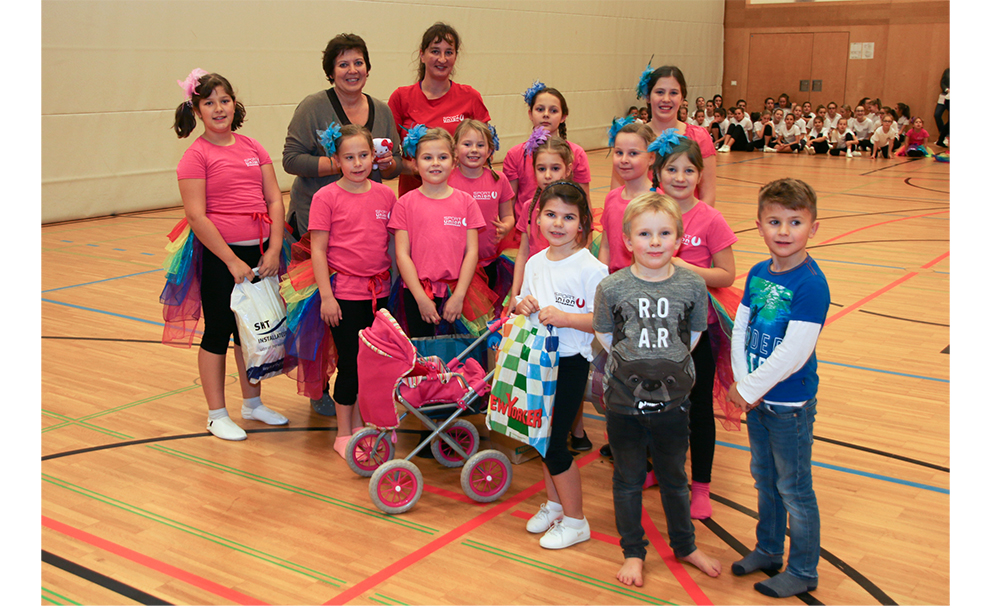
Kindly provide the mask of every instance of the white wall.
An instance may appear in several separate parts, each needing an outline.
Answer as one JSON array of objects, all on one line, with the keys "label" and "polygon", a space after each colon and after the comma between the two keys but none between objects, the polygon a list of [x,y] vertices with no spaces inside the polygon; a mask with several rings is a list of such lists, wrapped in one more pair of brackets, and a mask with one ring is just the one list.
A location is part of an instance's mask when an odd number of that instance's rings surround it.
[{"label": "white wall", "polygon": [[417,48],[423,31],[436,20],[456,27],[463,41],[454,80],[479,89],[500,133],[502,151],[526,139],[531,127],[521,93],[536,79],[560,90],[569,101],[568,137],[588,149],[606,146],[606,126],[635,102],[634,85],[652,54],[654,65],[676,64],[685,72],[691,100],[721,91],[724,0],[525,1],[425,0],[254,1],[226,0],[43,0],[42,5],[42,223],[179,205],[175,164],[194,137],[179,141],[171,130],[174,110],[184,97],[176,82],[196,67],[227,76],[249,111],[242,132],[259,140],[271,155],[283,190],[292,183],[279,164],[286,128],[296,105],[308,94],[327,88],[320,62],[327,41],[339,32],[353,32],[366,39],[373,68],[365,91],[385,101],[395,88],[415,81]]}]

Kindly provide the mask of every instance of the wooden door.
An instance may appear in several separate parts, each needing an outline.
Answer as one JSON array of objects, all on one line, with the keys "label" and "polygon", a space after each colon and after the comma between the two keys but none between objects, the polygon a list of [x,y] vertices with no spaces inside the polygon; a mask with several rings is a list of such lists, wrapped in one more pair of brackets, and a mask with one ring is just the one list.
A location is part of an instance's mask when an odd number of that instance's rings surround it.
[{"label": "wooden door", "polygon": [[[830,32],[826,33],[794,33],[750,34],[747,92],[748,109],[754,111],[762,109],[765,98],[770,96],[776,99],[782,93],[787,93],[791,101],[799,103],[810,99],[815,109],[816,101],[836,100],[841,104],[845,95],[847,62],[849,51],[849,32]],[[802,81],[808,82],[807,91],[801,91],[800,87]]]},{"label": "wooden door", "polygon": [[822,90],[816,91],[816,87],[812,87],[807,99],[804,92],[802,100],[811,100],[813,109],[817,108],[817,101],[822,101],[824,105],[834,100],[841,105],[845,103],[847,63],[849,56],[849,32],[825,32],[814,34],[812,53],[812,65],[811,72],[812,86],[816,85],[815,80],[821,80]]}]

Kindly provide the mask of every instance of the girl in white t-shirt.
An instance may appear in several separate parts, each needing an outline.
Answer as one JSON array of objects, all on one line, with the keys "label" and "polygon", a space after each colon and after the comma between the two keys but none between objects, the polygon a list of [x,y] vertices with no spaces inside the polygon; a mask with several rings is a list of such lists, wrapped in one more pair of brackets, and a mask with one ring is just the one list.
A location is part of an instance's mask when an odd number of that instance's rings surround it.
[{"label": "girl in white t-shirt", "polygon": [[592,220],[586,192],[575,182],[557,181],[542,190],[539,199],[539,214],[536,224],[549,247],[530,258],[525,268],[524,286],[518,297],[515,313],[537,319],[538,324],[555,326],[559,339],[559,367],[552,413],[552,426],[543,468],[547,500],[527,523],[526,530],[534,534],[544,533],[539,542],[544,549],[562,549],[590,539],[590,528],[583,511],[581,475],[567,444],[569,432],[583,399],[592,358],[594,296],[598,284],[607,274],[607,267],[592,256],[588,249]]},{"label": "girl in white t-shirt", "polygon": [[803,147],[807,154],[811,155],[818,154],[824,154],[828,152],[830,146],[828,140],[827,131],[824,126],[824,119],[818,115],[813,118],[811,131],[804,137]]},{"label": "girl in white t-shirt", "polygon": [[798,153],[801,149],[802,132],[796,124],[794,115],[791,113],[784,114],[784,122],[776,127],[776,142],[775,149],[777,153]]}]

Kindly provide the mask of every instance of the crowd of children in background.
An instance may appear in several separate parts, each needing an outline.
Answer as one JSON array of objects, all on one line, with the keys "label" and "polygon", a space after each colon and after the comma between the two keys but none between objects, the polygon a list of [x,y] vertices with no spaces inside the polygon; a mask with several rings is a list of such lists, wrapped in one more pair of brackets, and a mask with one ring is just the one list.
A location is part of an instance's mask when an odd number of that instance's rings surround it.
[{"label": "crowd of children in background", "polygon": [[[930,157],[935,153],[928,144],[929,136],[920,117],[911,118],[909,106],[901,101],[893,107],[883,105],[879,99],[862,98],[854,108],[831,101],[826,105],[818,104],[814,110],[811,102],[793,103],[785,93],[777,98],[767,97],[760,111],[748,112],[746,100],[740,99],[735,106],[726,108],[721,105],[721,95],[707,102],[701,97],[696,98],[694,115],[685,107],[679,112],[689,124],[710,130],[715,148],[720,153],[735,151],[778,153],[800,153],[852,157]],[[936,145],[947,147],[947,136]]]},{"label": "crowd of children in background", "polygon": [[[816,588],[819,547],[819,513],[808,475],[817,383],[815,347],[830,300],[825,278],[805,247],[818,228],[815,192],[800,180],[778,179],[760,189],[757,227],[772,257],[751,269],[735,319],[731,354],[709,293],[733,285],[737,273],[733,247],[737,239],[715,204],[715,152],[752,151],[879,157],[929,155],[929,135],[904,102],[891,108],[866,97],[854,108],[767,98],[761,111],[748,112],[746,100],[726,109],[721,96],[696,98],[693,112],[687,109],[685,77],[676,66],[644,70],[636,90],[645,107],[632,107],[611,125],[612,189],[604,200],[601,241],[592,243],[593,211],[587,153],[567,138],[568,103],[560,91],[535,81],[523,95],[533,129],[528,139],[507,151],[499,174],[490,165],[500,143],[494,126],[470,117],[449,130],[412,123],[404,128],[403,156],[420,183],[397,198],[374,174],[397,164],[376,149],[370,130],[362,125],[333,123],[316,135],[339,178],[314,193],[308,231],[290,265],[281,255],[283,208],[270,159],[257,141],[234,134],[246,113],[226,79],[197,69],[182,84],[188,99],[177,108],[176,134],[186,138],[200,120],[205,130],[178,165],[178,178],[191,238],[189,279],[167,283],[189,289],[207,319],[198,363],[209,407],[208,431],[225,441],[247,438],[226,412],[222,378],[229,335],[239,343],[227,298],[234,284],[260,276],[311,266],[313,289],[289,303],[289,325],[298,340],[314,329],[314,348],[336,346],[338,375],[333,390],[339,433],[333,448],[343,457],[348,439],[365,425],[358,411],[358,332],[372,323],[374,310],[388,306],[412,338],[464,331],[504,313],[527,315],[558,329],[560,362],[550,448],[543,458],[547,500],[526,525],[546,549],[566,548],[590,538],[579,473],[569,450],[591,447],[579,418],[596,336],[608,354],[604,387],[615,516],[625,560],[617,578],[626,585],[641,585],[646,544],[641,519],[642,488],[649,483],[647,456],[660,489],[673,554],[712,577],[720,575],[721,563],[696,549],[692,521],[712,516],[709,492],[715,441],[713,394],[717,367],[733,377],[721,387],[735,409],[746,413],[760,513],[755,550],[731,566],[737,576],[782,567],[787,512],[791,517],[791,555],[785,572],[754,586],[764,594],[784,597]],[[278,426],[288,420],[260,403],[260,387],[246,382],[238,349],[244,418]],[[437,70],[436,56],[422,59],[428,44],[457,54],[458,34],[444,27],[421,50],[422,62]],[[318,398],[334,366],[327,363],[303,394]],[[791,437],[770,429],[791,415],[800,426]],[[793,310],[774,310],[770,300],[795,292]],[[796,450],[791,462],[774,467],[773,450]],[[188,334],[201,312],[178,317]],[[760,339],[782,339],[781,352],[758,344]],[[501,252],[506,248],[518,252],[506,272]],[[684,464],[689,447],[693,480],[689,488]],[[796,475],[796,489],[776,488]]]}]

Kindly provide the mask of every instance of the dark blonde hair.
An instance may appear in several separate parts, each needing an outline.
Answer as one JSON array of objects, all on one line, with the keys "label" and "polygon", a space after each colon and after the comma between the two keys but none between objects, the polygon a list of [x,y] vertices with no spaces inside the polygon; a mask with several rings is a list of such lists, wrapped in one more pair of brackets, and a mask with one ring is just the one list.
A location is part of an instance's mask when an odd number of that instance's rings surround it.
[{"label": "dark blonde hair", "polygon": [[653,174],[652,182],[654,190],[659,188],[660,184],[660,174],[664,166],[680,157],[682,155],[686,155],[690,161],[698,170],[699,174],[703,173],[704,167],[704,161],[700,147],[697,142],[686,137],[681,137],[678,144],[673,147],[670,153],[665,156],[658,154],[652,166]]},{"label": "dark blonde hair", "polygon": [[[540,143],[532,155],[533,170],[540,153],[554,153],[558,155],[567,166],[567,170],[571,169],[574,159],[573,153],[566,141],[551,134],[546,141]],[[542,190],[540,187],[536,187],[535,194],[526,213],[529,221],[536,204],[538,203]]]},{"label": "dark blonde hair", "polygon": [[558,199],[577,208],[580,220],[581,232],[577,240],[577,247],[585,247],[589,245],[593,222],[593,217],[585,191],[579,184],[571,181],[557,181],[540,192],[538,200],[540,201],[539,212],[543,212],[547,204],[553,200]]},{"label": "dark blonde hair", "polygon": [[817,199],[815,191],[804,181],[792,178],[785,178],[772,181],[761,188],[758,194],[758,208],[757,215],[759,219],[767,206],[776,205],[791,210],[807,210],[815,221],[817,217]]},{"label": "dark blonde hair", "polygon": [[451,135],[444,128],[429,128],[426,132],[418,141],[415,150],[415,158],[419,153],[421,145],[428,142],[440,140],[447,142],[451,154],[453,158],[455,154],[454,149],[454,140]]},{"label": "dark blonde hair", "polygon": [[211,96],[217,87],[222,86],[227,95],[234,100],[234,113],[231,125],[231,130],[235,131],[241,126],[246,116],[245,106],[237,100],[232,86],[227,79],[216,73],[208,73],[199,78],[199,83],[194,92],[190,101],[186,101],[177,107],[175,114],[175,120],[173,128],[179,138],[187,138],[196,127],[197,122],[194,110],[202,100]]},{"label": "dark blonde hair", "polygon": [[622,231],[626,235],[630,235],[632,221],[640,215],[648,212],[657,213],[665,213],[674,220],[678,238],[683,238],[683,226],[682,213],[678,204],[674,199],[664,194],[652,191],[641,194],[630,201],[625,210],[623,217]]},{"label": "dark blonde hair", "polygon": [[374,152],[374,147],[373,138],[369,130],[364,125],[349,124],[341,127],[341,137],[337,139],[335,144],[338,155],[339,153],[340,144],[348,137],[360,135],[364,137],[369,147],[370,151]]},{"label": "dark blonde hair", "polygon": [[456,147],[465,131],[471,129],[476,131],[481,134],[486,142],[490,152],[486,161],[485,168],[489,170],[495,182],[499,179],[499,175],[492,168],[492,157],[495,152],[493,141],[493,136],[487,124],[479,120],[470,118],[466,118],[459,123],[454,132],[454,140]]}]

